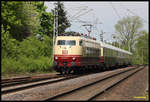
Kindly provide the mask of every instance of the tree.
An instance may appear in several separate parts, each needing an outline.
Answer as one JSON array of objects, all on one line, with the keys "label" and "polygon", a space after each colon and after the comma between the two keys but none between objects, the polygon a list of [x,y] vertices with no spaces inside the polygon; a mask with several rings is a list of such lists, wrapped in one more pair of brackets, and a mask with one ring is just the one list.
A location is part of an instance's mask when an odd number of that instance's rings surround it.
[{"label": "tree", "polygon": [[139,37],[141,33],[140,32],[143,25],[142,20],[137,16],[130,16],[132,17],[128,17],[121,19],[123,20],[117,21],[119,22],[115,25],[116,33],[116,39],[119,40],[119,41],[124,48],[125,49],[130,51],[133,52],[134,47],[136,43],[137,38]]},{"label": "tree", "polygon": [[119,47],[119,43],[116,41],[114,41],[114,43],[113,41],[111,45],[117,47]]},{"label": "tree", "polygon": [[[145,31],[143,31],[141,32],[142,36],[140,36],[137,40],[136,48],[135,53],[136,53],[134,62],[140,64],[148,64],[148,58],[149,60],[148,55],[149,57],[148,52],[148,33]],[[137,59],[139,60],[136,60]]]},{"label": "tree", "polygon": [[4,27],[5,32],[6,31],[9,31],[10,32],[10,36],[15,39],[20,40],[21,40],[37,32],[38,27],[39,29],[40,23],[38,22],[40,22],[38,18],[39,14],[35,9],[35,7],[31,2],[27,2],[23,1],[24,2],[11,1],[13,2],[7,1],[2,1],[2,17],[1,21]]},{"label": "tree", "polygon": [[32,2],[34,6],[35,4],[37,12],[39,12],[40,16],[39,17],[40,21],[40,25],[39,32],[38,33],[42,35],[47,35],[51,37],[52,37],[53,33],[53,18],[54,18],[51,12],[46,12],[46,8],[48,7],[44,6],[44,2],[42,1],[38,2]]},{"label": "tree", "polygon": [[[57,8],[54,9],[58,10],[58,34],[64,33],[67,28],[71,26],[70,22],[69,21],[66,16],[67,12],[64,10],[64,6],[63,3],[62,3],[59,1],[55,4],[58,5]],[[54,14],[54,10],[52,10],[53,15]]]},{"label": "tree", "polygon": [[40,26],[41,24],[41,27],[40,32],[45,35],[49,35],[48,36],[52,37],[53,33],[53,15],[52,14],[47,12],[43,12],[40,19],[41,21]]},{"label": "tree", "polygon": [[22,8],[22,25],[23,23],[22,29],[22,33],[24,33],[23,38],[25,38],[29,36],[37,33],[40,26],[40,22],[39,17],[40,16],[39,12],[36,11],[36,7],[31,3],[33,2],[24,2]]},{"label": "tree", "polygon": [[1,18],[2,16],[1,22],[3,26],[4,33],[2,34],[7,34],[4,32],[9,32],[9,36],[14,38],[18,40],[20,40],[21,35],[21,31],[20,30],[22,26],[22,22],[20,21],[22,21],[21,14],[21,8],[23,4],[22,2],[14,2],[2,1],[1,4],[2,2],[1,10],[2,8],[1,13]]}]

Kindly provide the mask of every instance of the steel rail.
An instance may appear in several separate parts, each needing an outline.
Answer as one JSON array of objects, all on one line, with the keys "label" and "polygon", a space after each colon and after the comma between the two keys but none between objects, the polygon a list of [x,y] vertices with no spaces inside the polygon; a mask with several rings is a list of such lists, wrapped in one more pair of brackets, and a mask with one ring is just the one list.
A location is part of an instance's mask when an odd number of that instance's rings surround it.
[{"label": "steel rail", "polygon": [[[67,80],[76,78],[91,74],[95,74],[91,72],[92,73],[79,74],[75,75],[63,76],[55,78],[48,78],[42,79],[28,80],[24,82],[20,82],[12,83],[9,84],[4,86],[5,85],[0,85],[3,86],[1,92],[1,94],[5,94],[14,92],[23,90],[31,88],[38,86],[49,84],[55,83],[58,82]],[[18,88],[10,88],[9,90],[9,87],[14,87],[13,86]],[[26,84],[31,84],[29,85],[24,85]],[[44,81],[45,79],[45,82],[40,82],[43,81]],[[19,85],[23,85],[24,86],[19,86]],[[49,80],[50,79],[52,80]]]},{"label": "steel rail", "polygon": [[[73,89],[69,91],[62,93],[59,94],[51,97],[45,100],[46,101],[57,100],[57,98],[59,98],[69,94],[77,91],[89,86],[91,86],[97,83],[104,81],[108,79],[116,76],[124,73],[127,72],[138,69],[140,67],[135,67],[137,68],[128,69],[124,71],[121,71],[109,76],[107,76],[94,82],[90,83],[89,83],[78,88]],[[95,95],[91,97],[87,100],[91,100],[95,97],[97,97]],[[139,69],[145,68],[143,67]],[[128,75],[128,77],[129,77],[129,76]],[[103,89],[103,91],[104,91],[104,90]]]},{"label": "steel rail", "polygon": [[[31,81],[33,82],[31,85],[26,85],[22,87],[23,86],[20,87],[19,85],[21,84],[17,85],[19,87],[15,88],[13,88],[6,90],[8,89],[4,90],[3,91],[4,87],[3,89],[2,87],[1,94],[5,94],[14,92],[23,90],[31,88],[38,86],[47,85],[45,84],[50,84],[62,81],[72,79],[80,76],[72,76],[68,77],[64,77],[66,78],[59,77],[62,79],[57,79],[57,78],[54,80],[48,80],[45,82],[37,82],[34,80],[36,82]],[[30,84],[30,82],[26,82],[29,83]],[[25,83],[20,83],[23,84]],[[10,87],[12,87],[11,85]],[[9,88],[8,86],[7,88]],[[43,80],[42,79],[42,81],[43,81]]]},{"label": "steel rail", "polygon": [[41,81],[44,80],[57,78],[64,77],[62,76],[54,76],[56,77],[52,77],[38,78],[32,79],[32,77],[28,78],[29,79],[20,80],[12,81],[4,83],[1,83],[1,86],[2,88],[7,87],[18,85],[25,84],[33,82]]},{"label": "steel rail", "polygon": [[98,96],[102,94],[106,91],[107,91],[117,85],[120,85],[118,84],[124,81],[124,80],[130,77],[136,73],[142,70],[142,69],[145,67],[141,68],[128,75],[127,77],[123,78],[117,82],[112,85],[111,85],[105,89],[101,91],[92,97],[87,100],[90,101],[91,101]]},{"label": "steel rail", "polygon": [[[74,75],[65,77],[63,76],[55,78],[47,78],[43,79],[45,78],[40,79],[30,80],[24,82],[20,82],[11,84],[11,83],[7,85],[2,87],[1,94],[5,94],[14,92],[23,90],[31,88],[38,86],[49,84],[55,83],[58,82],[67,80],[72,79],[83,76],[91,74],[95,74],[92,72],[91,73],[87,73],[83,74],[79,75],[81,74],[77,75]],[[13,86],[17,88],[11,88],[9,87],[14,87]],[[51,79],[53,80],[48,80]],[[25,85],[28,84],[30,85]],[[23,86],[18,86],[21,85]],[[45,82],[42,82],[43,81]]]},{"label": "steel rail", "polygon": [[[25,77],[14,78],[8,79],[2,79],[1,84],[2,89],[3,87],[7,87],[15,85],[17,85],[21,84],[19,85],[33,82],[40,81],[49,79],[63,77],[64,75],[57,76],[53,76],[43,77],[43,75],[41,76],[33,76],[29,77],[31,76],[27,77],[29,76]],[[90,73],[83,73],[86,74],[92,74]],[[38,77],[39,78],[34,78],[34,77]],[[130,67],[129,65],[128,67]]]}]

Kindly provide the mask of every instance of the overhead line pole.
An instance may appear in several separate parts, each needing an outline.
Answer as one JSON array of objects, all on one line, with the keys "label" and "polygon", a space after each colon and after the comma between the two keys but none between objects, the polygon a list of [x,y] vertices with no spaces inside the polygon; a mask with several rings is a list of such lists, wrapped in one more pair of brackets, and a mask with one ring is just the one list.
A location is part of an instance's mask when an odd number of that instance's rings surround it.
[{"label": "overhead line pole", "polygon": [[[81,26],[85,26],[86,27],[85,28],[88,32],[88,36],[90,36],[90,35],[91,29],[93,25],[89,24],[86,24]],[[88,31],[88,28],[86,26],[89,26],[90,31],[89,29]]]},{"label": "overhead line pole", "polygon": [[53,33],[53,47],[52,51],[53,49],[52,54],[52,62],[54,59],[54,46],[56,38],[57,35],[58,37],[58,2],[56,3],[54,3],[54,20]]},{"label": "overhead line pole", "polygon": [[56,26],[56,38],[58,35],[58,8],[59,10],[58,6],[58,2],[57,1],[56,5],[55,5],[57,9],[55,10],[56,14],[56,18],[55,20]]},{"label": "overhead line pole", "polygon": [[107,32],[103,32],[103,30],[101,30],[100,39],[103,43],[103,34]]}]

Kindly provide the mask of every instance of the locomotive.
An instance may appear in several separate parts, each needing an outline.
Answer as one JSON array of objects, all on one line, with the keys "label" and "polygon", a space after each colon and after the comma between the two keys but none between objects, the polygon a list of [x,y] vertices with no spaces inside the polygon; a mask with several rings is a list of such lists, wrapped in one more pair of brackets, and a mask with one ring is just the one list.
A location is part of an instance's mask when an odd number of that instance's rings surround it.
[{"label": "locomotive", "polygon": [[76,35],[72,36],[74,35],[67,36],[63,35],[65,36],[57,36],[56,39],[54,46],[54,54],[53,52],[54,59],[53,63],[54,67],[54,69],[62,74],[67,74],[71,72],[72,71],[77,72],[81,70],[85,70],[91,68],[97,68],[98,70],[102,70],[110,68],[109,67],[130,65],[132,60],[131,61],[132,53],[116,47],[106,44],[88,36]]}]

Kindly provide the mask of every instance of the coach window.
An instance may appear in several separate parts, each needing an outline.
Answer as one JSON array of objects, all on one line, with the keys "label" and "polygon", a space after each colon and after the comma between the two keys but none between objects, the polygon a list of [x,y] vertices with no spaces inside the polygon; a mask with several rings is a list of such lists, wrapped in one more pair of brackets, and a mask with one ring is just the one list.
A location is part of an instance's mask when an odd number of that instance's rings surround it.
[{"label": "coach window", "polygon": [[119,58],[119,51],[117,51],[117,55]]},{"label": "coach window", "polygon": [[108,56],[108,49],[106,47],[106,56]]}]

